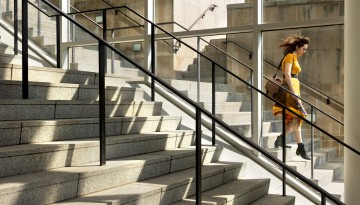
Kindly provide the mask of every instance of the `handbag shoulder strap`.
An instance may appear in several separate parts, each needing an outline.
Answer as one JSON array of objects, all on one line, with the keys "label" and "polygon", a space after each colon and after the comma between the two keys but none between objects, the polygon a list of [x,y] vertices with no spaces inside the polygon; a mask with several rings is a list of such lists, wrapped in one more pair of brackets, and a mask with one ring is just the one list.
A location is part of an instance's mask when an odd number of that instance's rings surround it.
[{"label": "handbag shoulder strap", "polygon": [[284,55],[278,66],[276,71],[273,77],[274,78],[275,78],[279,70],[281,70],[281,66],[284,59],[286,55]]}]

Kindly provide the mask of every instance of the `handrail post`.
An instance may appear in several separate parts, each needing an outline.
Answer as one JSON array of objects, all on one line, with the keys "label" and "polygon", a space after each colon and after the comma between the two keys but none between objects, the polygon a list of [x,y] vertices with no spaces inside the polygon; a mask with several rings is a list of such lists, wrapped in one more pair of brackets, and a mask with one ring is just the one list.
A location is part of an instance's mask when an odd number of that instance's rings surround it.
[{"label": "handrail post", "polygon": [[[311,179],[314,179],[314,158],[313,160],[314,156],[314,128],[315,127],[311,126],[311,146],[310,144],[311,148]],[[314,108],[315,107],[311,106],[311,123],[314,124]]]},{"label": "handrail post", "polygon": [[106,134],[105,115],[105,78],[106,58],[106,53],[105,55],[106,48],[104,44],[100,41],[99,42],[99,112],[100,138],[100,164],[101,166],[106,164]]},{"label": "handrail post", "polygon": [[[285,122],[286,116],[286,112],[285,108],[283,108],[282,113],[282,142],[283,158],[283,162],[286,163],[286,126],[285,128],[286,124]],[[283,172],[283,177],[282,175],[283,185],[283,196],[286,196],[286,169],[283,167],[282,166]]]},{"label": "handrail post", "polygon": [[102,17],[103,27],[103,38],[106,42],[107,38],[107,10],[105,9],[103,9]]},{"label": "handrail post", "polygon": [[[216,63],[212,62],[212,114],[215,115],[216,111],[216,90],[215,73],[215,64]],[[216,142],[215,139],[215,122],[213,118],[212,121],[212,144],[214,147]]]},{"label": "handrail post", "polygon": [[[115,55],[113,50],[111,50],[111,73],[114,74],[115,72],[115,66],[114,62],[115,63],[114,61]],[[111,29],[111,38],[114,38],[115,34],[113,29]],[[113,47],[115,44],[112,44]]]},{"label": "handrail post", "polygon": [[200,53],[200,37],[197,37],[197,52],[198,50],[197,59],[197,101],[199,104],[200,100],[200,84],[201,78],[200,74],[201,76],[200,68],[201,64],[200,66],[201,57],[199,51]]},{"label": "handrail post", "polygon": [[196,204],[199,205],[201,204],[202,196],[201,198],[202,186],[201,172],[202,167],[201,165],[202,163],[201,158],[202,160],[201,145],[201,133],[202,135],[201,126],[201,110],[198,108],[196,108],[196,152]]},{"label": "handrail post", "polygon": [[[37,10],[37,36],[40,36],[41,34],[41,14],[40,10]],[[39,9],[41,5],[41,1],[39,0],[38,3],[38,7]]]},{"label": "handrail post", "polygon": [[[156,64],[155,57],[156,59],[155,52],[155,28],[154,24],[151,24],[151,73],[156,74],[155,66]],[[151,80],[151,101],[155,101],[155,81],[152,77]]]},{"label": "handrail post", "polygon": [[321,205],[326,205],[326,198],[324,194],[322,192],[321,194]]},{"label": "handrail post", "polygon": [[14,18],[13,16],[14,20],[14,55],[18,55],[18,0],[14,0]]},{"label": "handrail post", "polygon": [[56,56],[57,68],[60,68],[61,66],[61,47],[60,49],[61,41],[61,17],[62,16],[58,15],[56,17],[56,51],[57,55]]},{"label": "handrail post", "polygon": [[29,98],[28,81],[29,81],[28,76],[28,69],[29,65],[28,64],[28,5],[27,0],[22,0],[22,95],[23,99],[27,99]]}]

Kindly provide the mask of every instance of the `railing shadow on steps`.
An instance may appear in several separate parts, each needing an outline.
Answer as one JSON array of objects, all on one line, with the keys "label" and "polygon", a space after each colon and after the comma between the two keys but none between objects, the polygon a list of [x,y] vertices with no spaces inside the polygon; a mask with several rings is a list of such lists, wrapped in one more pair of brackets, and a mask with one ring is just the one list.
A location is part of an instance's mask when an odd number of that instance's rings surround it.
[{"label": "railing shadow on steps", "polygon": [[[217,117],[212,113],[203,108],[158,77],[155,75],[155,57],[152,51],[152,60],[151,62],[152,68],[151,72],[144,68],[140,65],[129,58],[124,54],[116,49],[105,40],[99,37],[86,29],[81,25],[48,1],[46,0],[41,0],[58,13],[58,16],[64,17],[72,23],[76,25],[98,41],[99,49],[99,73],[100,77],[99,82],[99,87],[100,97],[99,101],[100,119],[100,155],[101,165],[105,165],[106,161],[104,153],[106,152],[104,145],[105,145],[105,101],[104,97],[105,89],[105,73],[104,66],[106,63],[105,59],[106,47],[133,64],[137,68],[146,74],[151,80],[152,95],[155,95],[155,82],[163,87],[190,105],[195,109],[196,127],[196,176],[198,180],[196,180],[196,194],[197,204],[200,204],[201,200],[201,129],[202,119],[201,115],[203,114],[210,118],[213,124],[217,124],[230,133],[240,139],[253,149],[257,151],[273,162],[273,163],[282,168],[283,176],[283,195],[286,195],[286,171],[296,177],[308,186],[309,186],[321,194],[321,203],[324,204],[329,200],[337,204],[345,204],[305,177],[294,170],[283,162],[287,160],[285,154],[282,161],[273,156],[262,148],[233,129]],[[130,9],[130,10],[151,25],[151,49],[154,51],[155,46],[155,28],[161,30],[163,33],[172,38],[179,41],[200,55],[203,55],[187,44],[159,27],[134,11]],[[213,74],[216,66],[235,78],[247,85],[251,90],[260,94],[271,100],[267,95],[244,80],[240,78],[233,73],[227,70],[223,66],[219,65],[209,58],[205,56],[201,56],[213,63],[212,64]],[[283,112],[287,111],[293,113],[303,120],[327,135],[331,138],[358,155],[360,155],[360,152],[345,143],[342,142],[316,125],[298,115],[284,106],[283,104]],[[212,82],[213,96],[215,91],[215,76],[212,74],[213,84]],[[23,74],[27,75],[26,65],[23,65]],[[23,85],[23,92],[28,92],[28,88]],[[23,81],[28,81],[28,78],[23,76]],[[26,9],[23,9],[23,15],[27,14]],[[106,15],[106,11],[109,9],[104,9],[102,13]],[[27,4],[27,0],[23,0],[23,3]],[[27,55],[23,55],[23,58],[27,58]],[[285,148],[283,148],[283,154],[285,152]],[[152,96],[152,100],[154,100],[154,96]]]}]

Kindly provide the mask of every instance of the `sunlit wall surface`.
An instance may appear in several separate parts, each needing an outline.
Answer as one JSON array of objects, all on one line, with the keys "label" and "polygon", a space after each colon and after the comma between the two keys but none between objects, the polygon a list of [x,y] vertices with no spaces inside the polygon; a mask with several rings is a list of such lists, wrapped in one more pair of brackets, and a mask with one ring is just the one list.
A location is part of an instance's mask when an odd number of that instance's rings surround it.
[{"label": "sunlit wall surface", "polygon": [[344,1],[334,0],[325,0],[327,1],[319,0],[280,0],[263,0],[263,23],[289,22],[293,22],[306,20],[323,19],[335,17],[344,16]]}]

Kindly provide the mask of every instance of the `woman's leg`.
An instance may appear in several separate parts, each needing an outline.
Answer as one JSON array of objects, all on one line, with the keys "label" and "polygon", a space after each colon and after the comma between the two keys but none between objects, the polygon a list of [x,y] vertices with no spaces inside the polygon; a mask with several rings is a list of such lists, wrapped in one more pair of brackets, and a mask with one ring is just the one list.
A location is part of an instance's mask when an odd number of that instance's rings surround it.
[{"label": "woman's leg", "polygon": [[307,154],[306,149],[305,151],[305,146],[302,142],[302,139],[301,128],[300,124],[298,120],[293,120],[295,123],[293,129],[293,134],[294,132],[295,139],[298,145],[298,147],[296,151],[296,154],[302,157],[303,159],[310,160],[310,158]]},{"label": "woman's leg", "polygon": [[296,144],[302,143],[302,140],[301,127],[299,123],[298,119],[294,119],[292,122],[293,126],[291,127],[293,127],[293,131],[295,139],[295,141],[298,143]]}]

